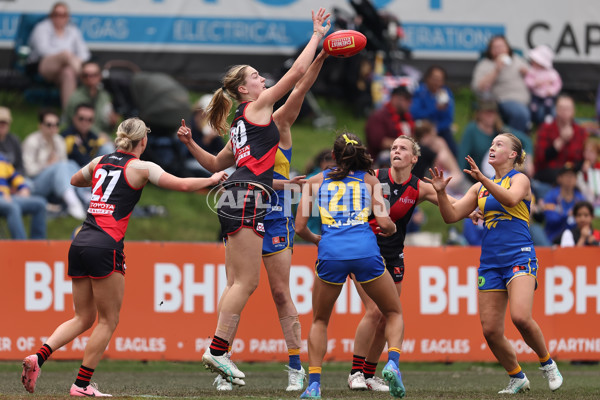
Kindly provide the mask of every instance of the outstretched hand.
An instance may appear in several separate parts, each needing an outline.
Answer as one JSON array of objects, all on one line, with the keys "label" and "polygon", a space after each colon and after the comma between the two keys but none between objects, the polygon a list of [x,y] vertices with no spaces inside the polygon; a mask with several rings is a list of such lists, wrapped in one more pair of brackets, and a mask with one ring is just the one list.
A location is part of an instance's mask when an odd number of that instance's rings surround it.
[{"label": "outstretched hand", "polygon": [[462,170],[468,174],[474,179],[480,182],[484,177],[483,173],[480,171],[477,165],[470,155],[469,155],[465,157],[465,158],[469,164],[471,170],[467,169]]},{"label": "outstretched hand", "polygon": [[296,186],[296,185],[301,186],[307,182],[306,175],[297,175],[295,176],[289,180],[289,184]]},{"label": "outstretched hand", "polygon": [[181,125],[178,130],[177,132],[177,136],[181,142],[187,145],[188,144],[193,142],[192,133],[190,128],[186,127],[185,121],[183,118],[181,121]]},{"label": "outstretched hand", "polygon": [[435,168],[429,168],[430,173],[432,178],[425,177],[423,178],[426,182],[431,183],[433,187],[436,192],[440,192],[444,191],[446,187],[452,178],[452,177],[445,178],[443,170],[439,170],[436,166]]},{"label": "outstretched hand", "polygon": [[[330,13],[325,14],[325,8],[320,8],[315,16],[314,11],[311,11],[312,15],[313,25],[313,31],[318,34],[324,37],[329,30],[331,26],[331,22],[328,18],[330,17]],[[326,24],[324,27],[323,24],[326,20]]]}]

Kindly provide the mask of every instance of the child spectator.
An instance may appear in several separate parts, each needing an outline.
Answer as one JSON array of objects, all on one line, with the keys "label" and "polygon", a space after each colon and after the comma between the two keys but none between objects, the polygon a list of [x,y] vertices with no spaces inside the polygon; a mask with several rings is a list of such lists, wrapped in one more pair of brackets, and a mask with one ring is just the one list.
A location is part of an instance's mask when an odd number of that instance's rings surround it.
[{"label": "child spectator", "polygon": [[530,107],[533,123],[551,122],[555,114],[555,101],[556,97],[562,88],[562,81],[558,72],[553,67],[553,62],[554,54],[551,48],[545,45],[540,45],[529,51],[529,57],[531,65],[525,77],[525,82],[531,93],[531,100]]},{"label": "child spectator", "polygon": [[560,245],[562,247],[589,246],[598,246],[600,243],[600,232],[592,227],[593,213],[593,208],[592,204],[586,201],[582,201],[575,204],[573,208],[573,213],[576,225],[574,228],[565,230],[561,236]]}]

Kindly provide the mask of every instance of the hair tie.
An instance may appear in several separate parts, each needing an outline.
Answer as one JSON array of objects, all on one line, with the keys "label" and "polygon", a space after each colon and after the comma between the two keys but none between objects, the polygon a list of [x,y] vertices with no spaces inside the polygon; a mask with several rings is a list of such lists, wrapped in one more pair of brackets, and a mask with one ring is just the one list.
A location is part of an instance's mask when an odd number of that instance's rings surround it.
[{"label": "hair tie", "polygon": [[346,143],[347,144],[351,144],[358,145],[358,141],[347,138],[349,137],[345,134],[342,135]]},{"label": "hair tie", "polygon": [[525,150],[522,150],[522,158],[525,159],[526,155],[527,154]]},{"label": "hair tie", "polygon": [[225,86],[222,86],[221,89],[222,91],[226,92],[227,91]]}]

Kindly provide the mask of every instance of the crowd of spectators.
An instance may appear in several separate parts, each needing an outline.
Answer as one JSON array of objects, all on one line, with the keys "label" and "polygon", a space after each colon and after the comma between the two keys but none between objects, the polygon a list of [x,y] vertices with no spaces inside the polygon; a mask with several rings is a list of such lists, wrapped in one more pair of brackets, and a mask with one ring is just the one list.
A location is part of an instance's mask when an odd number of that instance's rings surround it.
[{"label": "crowd of spectators", "polygon": [[[469,180],[462,170],[468,167],[465,157],[470,154],[485,175],[492,177],[495,173],[488,163],[489,148],[495,136],[504,132],[511,132],[520,139],[527,156],[521,170],[531,179],[534,199],[531,204],[530,232],[536,246],[567,245],[598,245],[591,223],[592,218],[600,216],[600,138],[591,136],[576,120],[575,100],[569,95],[561,92],[563,80],[553,66],[554,54],[548,46],[539,46],[530,50],[526,59],[513,50],[504,36],[496,36],[491,38],[485,51],[473,70],[472,88],[476,98],[472,108],[472,119],[463,129],[459,146],[455,145],[454,98],[452,91],[446,84],[447,77],[444,68],[436,64],[428,68],[417,88],[412,92],[409,85],[393,89],[389,101],[369,115],[365,130],[368,146],[377,167],[388,167],[387,151],[391,142],[399,135],[412,135],[422,147],[422,154],[412,173],[422,179],[431,166],[444,169],[456,186],[448,188],[459,198],[466,188],[459,179]],[[462,228],[464,237],[456,243],[480,244],[483,229],[467,220]],[[575,209],[580,215],[581,224],[577,224]],[[571,238],[563,240],[563,235]]]},{"label": "crowd of spectators", "polygon": [[[547,45],[530,49],[526,58],[512,49],[504,36],[494,36],[473,69],[471,86],[476,99],[472,106],[472,118],[460,132],[455,123],[455,99],[444,67],[436,64],[426,69],[421,82],[402,83],[390,90],[389,98],[368,116],[365,128],[367,146],[377,168],[389,167],[389,149],[396,136],[407,135],[414,137],[421,147],[421,156],[412,173],[422,179],[431,167],[442,169],[453,178],[448,188],[454,196],[461,197],[471,181],[461,170],[468,167],[465,158],[468,154],[478,163],[483,174],[494,175],[487,162],[491,142],[498,133],[511,132],[520,139],[527,154],[523,172],[530,177],[535,198],[531,205],[531,230],[536,245],[598,243],[590,239],[596,234],[576,222],[575,208],[581,215],[579,219],[585,220],[591,206],[590,218],[600,217],[600,143],[576,121],[575,101],[567,94],[561,93],[562,81],[553,64],[554,53]],[[10,109],[0,106],[0,214],[7,218],[12,238],[24,238],[24,231],[16,216],[29,213],[36,216],[31,220],[44,226],[30,229],[32,239],[45,237],[46,214],[36,210],[57,204],[64,214],[83,220],[90,195],[89,187],[75,190],[69,183],[71,175],[96,156],[111,153],[114,149],[110,136],[120,117],[115,111],[110,93],[103,88],[101,68],[93,59],[77,27],[69,22],[69,9],[64,2],[56,2],[47,18],[37,24],[31,35],[28,70],[57,85],[61,93],[61,110],[40,109],[38,129],[26,136],[22,146],[17,135],[11,132],[12,116]],[[195,104],[188,123],[201,146],[214,155],[224,147],[223,139],[205,123],[205,111],[211,96],[205,95]],[[463,227],[464,243],[478,244],[480,228],[469,223]],[[329,153],[325,151],[318,154],[315,169],[327,165]],[[189,159],[189,172],[200,177],[207,174]],[[413,230],[417,230],[425,215],[416,209]],[[566,232],[571,232],[572,239],[564,239]]]}]

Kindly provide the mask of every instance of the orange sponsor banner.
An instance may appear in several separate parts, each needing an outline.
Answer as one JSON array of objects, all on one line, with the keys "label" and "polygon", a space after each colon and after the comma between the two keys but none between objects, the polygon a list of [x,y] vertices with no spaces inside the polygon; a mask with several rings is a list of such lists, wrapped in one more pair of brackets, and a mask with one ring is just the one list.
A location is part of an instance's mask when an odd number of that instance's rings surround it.
[{"label": "orange sponsor banner", "polygon": [[[223,246],[218,243],[127,242],[126,247],[126,291],[119,325],[106,351],[106,357],[115,359],[172,360],[199,360],[214,333],[218,298],[226,284]],[[406,269],[401,296],[406,327],[402,359],[408,361],[490,361],[494,359],[483,338],[478,315],[477,267],[480,249],[467,247],[412,247],[405,251]],[[58,325],[73,316],[71,284],[67,274],[68,241],[0,241],[2,279],[0,283],[0,360],[14,360],[36,351]],[[556,359],[600,360],[600,249],[594,248],[553,249],[537,249],[540,266],[533,315],[543,331],[551,354]],[[233,348],[237,360],[287,360],[287,350],[263,268],[259,287],[242,313],[240,326]],[[328,360],[351,360],[354,332],[364,310],[352,283],[345,285],[334,309],[328,333]],[[291,294],[300,315],[304,340],[302,357],[306,360],[306,339],[312,319],[311,297],[317,248],[310,245],[297,245],[294,250],[290,279]],[[536,356],[523,341],[507,315],[506,334],[522,360],[537,360]],[[87,331],[74,341],[53,354],[56,359],[80,359],[91,331]]]}]

